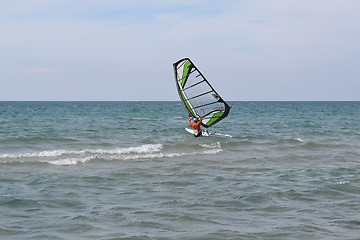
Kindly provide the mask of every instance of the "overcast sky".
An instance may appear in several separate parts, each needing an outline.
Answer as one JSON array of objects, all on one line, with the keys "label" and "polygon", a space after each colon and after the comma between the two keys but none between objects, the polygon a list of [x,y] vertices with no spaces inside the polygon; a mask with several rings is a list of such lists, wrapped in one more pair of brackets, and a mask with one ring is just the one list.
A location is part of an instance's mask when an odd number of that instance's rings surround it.
[{"label": "overcast sky", "polygon": [[360,100],[360,0],[225,0],[221,1],[205,0],[178,1],[164,0],[18,0],[12,1],[0,0],[0,100],[144,100],[179,100],[171,64],[184,57],[190,57],[222,97],[227,100]]}]

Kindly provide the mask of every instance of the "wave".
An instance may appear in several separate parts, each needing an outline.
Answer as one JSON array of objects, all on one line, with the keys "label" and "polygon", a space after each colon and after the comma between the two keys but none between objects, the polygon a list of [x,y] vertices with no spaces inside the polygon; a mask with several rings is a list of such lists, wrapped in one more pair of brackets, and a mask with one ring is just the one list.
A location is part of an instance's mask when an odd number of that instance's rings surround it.
[{"label": "wave", "polygon": [[215,149],[213,148],[217,149],[221,147],[220,142],[214,142],[216,143],[206,144],[201,144],[199,145],[205,148]]},{"label": "wave", "polygon": [[300,138],[293,138],[295,139],[291,139],[291,140],[302,143],[305,141]]},{"label": "wave", "polygon": [[163,144],[146,144],[148,145],[143,145],[138,147],[120,148],[112,149],[108,150],[100,149],[94,149],[77,150],[79,151],[73,150],[55,150],[36,152],[32,153],[16,154],[6,154],[0,155],[0,159],[5,159],[28,158],[35,158],[52,157],[56,157],[69,154],[69,155],[98,154],[118,154],[141,153],[148,153],[161,151],[162,145]]},{"label": "wave", "polygon": [[134,147],[130,147],[110,149],[94,149],[72,150],[59,149],[57,150],[49,150],[37,152],[32,152],[16,154],[0,154],[0,164],[11,163],[44,163],[61,166],[70,165],[75,165],[79,163],[85,163],[96,159],[109,161],[118,160],[134,160],[141,159],[170,158],[202,154],[216,154],[222,151],[220,143],[217,143],[213,145],[199,145],[203,148],[199,151],[187,152],[182,147],[182,152],[178,151],[173,147],[169,147],[170,151],[164,148],[164,144],[146,144]]},{"label": "wave", "polygon": [[306,142],[303,146],[305,149],[310,150],[325,149],[323,150],[330,149],[339,149],[344,150],[353,148],[357,148],[357,145],[353,144],[354,143],[336,142],[322,142],[308,141],[310,142]]}]

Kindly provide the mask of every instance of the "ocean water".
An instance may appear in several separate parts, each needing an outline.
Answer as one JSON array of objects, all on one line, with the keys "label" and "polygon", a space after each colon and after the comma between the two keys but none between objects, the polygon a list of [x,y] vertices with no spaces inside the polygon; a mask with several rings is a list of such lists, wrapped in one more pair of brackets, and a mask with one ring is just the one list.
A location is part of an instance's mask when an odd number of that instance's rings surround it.
[{"label": "ocean water", "polygon": [[0,239],[275,239],[360,239],[360,102],[230,102],[232,108],[228,117],[208,130],[231,135],[232,137],[218,136],[195,138],[186,132],[188,116],[180,102],[0,102]]}]

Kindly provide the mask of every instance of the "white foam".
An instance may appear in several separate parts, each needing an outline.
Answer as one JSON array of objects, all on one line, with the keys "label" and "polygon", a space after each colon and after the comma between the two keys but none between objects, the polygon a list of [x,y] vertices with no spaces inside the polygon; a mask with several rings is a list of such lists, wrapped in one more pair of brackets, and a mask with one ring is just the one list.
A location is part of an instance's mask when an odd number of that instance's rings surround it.
[{"label": "white foam", "polygon": [[20,154],[6,154],[0,155],[0,159],[5,159],[0,163],[29,163],[33,162],[42,163],[47,163],[53,165],[63,166],[70,165],[75,165],[79,163],[85,163],[95,159],[99,159],[111,161],[112,160],[127,160],[172,158],[186,156],[216,154],[222,151],[221,147],[219,142],[211,144],[202,144],[201,146],[206,149],[194,152],[162,152],[163,148],[163,144],[147,144],[135,147],[108,149],[94,149],[72,150],[66,150],[62,149]]},{"label": "white foam", "polygon": [[144,159],[165,158],[169,158],[178,157],[186,155],[186,153],[169,153],[167,154],[163,153],[158,153],[154,154],[150,154],[140,155],[140,154],[125,156],[124,155],[123,160],[135,160],[143,158]]},{"label": "white foam", "polygon": [[207,155],[210,154],[217,154],[223,151],[222,149],[213,149],[205,151],[201,154]]},{"label": "white foam", "polygon": [[30,153],[18,154],[4,154],[0,155],[0,159],[8,159],[25,158],[32,158],[51,157],[55,157],[60,156],[68,152],[69,151],[61,150],[55,150],[51,151],[46,151]]},{"label": "white foam", "polygon": [[208,144],[200,144],[202,147],[207,148],[211,148],[212,149],[217,148],[221,148],[220,142],[214,142],[216,143]]},{"label": "white foam", "polygon": [[141,155],[139,154],[126,156],[122,159],[127,160],[147,159],[152,159],[159,158],[157,159],[164,158],[170,158],[186,156],[206,155],[218,154],[219,152],[224,151],[221,149],[211,149],[209,150],[197,152],[183,153],[157,153]]},{"label": "white foam", "polygon": [[80,158],[69,158],[54,160],[43,161],[43,162],[48,163],[54,165],[63,166],[72,165],[76,165],[78,163],[84,163],[89,161],[97,157],[95,156],[88,156],[90,157]]},{"label": "white foam", "polygon": [[347,181],[338,181],[336,182],[335,183],[335,184],[340,185],[348,184],[351,182]]},{"label": "white foam", "polygon": [[142,145],[138,147],[121,148],[111,149],[95,149],[73,150],[53,150],[37,152],[20,154],[4,154],[0,155],[0,159],[7,159],[28,158],[49,158],[58,157],[66,155],[87,155],[89,154],[108,155],[128,154],[133,153],[149,153],[160,152],[163,147],[163,144],[148,144],[146,145]]}]

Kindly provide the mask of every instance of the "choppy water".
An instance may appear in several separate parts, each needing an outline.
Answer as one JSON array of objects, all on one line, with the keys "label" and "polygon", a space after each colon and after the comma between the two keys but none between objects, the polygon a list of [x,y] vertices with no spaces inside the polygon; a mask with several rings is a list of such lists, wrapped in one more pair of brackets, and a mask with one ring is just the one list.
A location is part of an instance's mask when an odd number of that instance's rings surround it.
[{"label": "choppy water", "polygon": [[181,102],[0,102],[0,239],[360,239],[360,102],[231,102],[232,108],[228,118],[208,130],[232,135],[232,138],[219,136],[195,138],[184,131],[188,119]]}]

